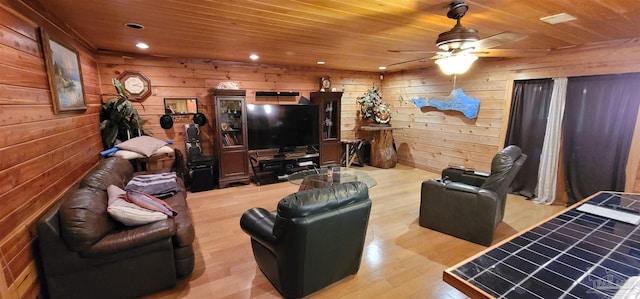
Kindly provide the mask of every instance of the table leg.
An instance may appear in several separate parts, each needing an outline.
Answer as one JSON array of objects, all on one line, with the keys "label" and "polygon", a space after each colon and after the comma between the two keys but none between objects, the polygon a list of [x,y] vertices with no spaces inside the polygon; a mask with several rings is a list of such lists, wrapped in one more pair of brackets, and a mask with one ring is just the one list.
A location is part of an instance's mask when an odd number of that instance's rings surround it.
[{"label": "table leg", "polygon": [[351,163],[350,154],[350,142],[346,142],[345,145],[345,164],[346,168],[349,168]]},{"label": "table leg", "polygon": [[397,156],[396,152],[393,148],[393,137],[392,130],[380,130],[376,135],[372,141],[371,147],[370,160],[370,165],[381,168],[394,168],[397,163]]}]

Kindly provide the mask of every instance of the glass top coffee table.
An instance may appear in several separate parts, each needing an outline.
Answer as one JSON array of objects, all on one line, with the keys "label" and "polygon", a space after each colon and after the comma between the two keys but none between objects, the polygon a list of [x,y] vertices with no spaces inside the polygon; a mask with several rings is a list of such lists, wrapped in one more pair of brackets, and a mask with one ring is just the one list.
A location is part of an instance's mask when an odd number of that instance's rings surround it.
[{"label": "glass top coffee table", "polygon": [[369,188],[374,187],[377,183],[374,179],[365,172],[356,170],[352,168],[340,167],[323,167],[321,168],[313,169],[296,172],[288,176],[288,181],[292,183],[300,186],[299,191],[309,189],[326,187],[335,184],[358,181],[365,183]]}]

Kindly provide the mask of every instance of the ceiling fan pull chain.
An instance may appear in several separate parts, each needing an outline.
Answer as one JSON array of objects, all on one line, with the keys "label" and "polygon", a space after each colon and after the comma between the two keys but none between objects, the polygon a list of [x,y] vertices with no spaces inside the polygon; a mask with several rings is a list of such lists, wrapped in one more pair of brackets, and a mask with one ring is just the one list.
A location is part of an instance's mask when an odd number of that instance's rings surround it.
[{"label": "ceiling fan pull chain", "polygon": [[454,74],[453,79],[453,89],[451,90],[455,90],[456,86],[456,84],[457,74]]}]

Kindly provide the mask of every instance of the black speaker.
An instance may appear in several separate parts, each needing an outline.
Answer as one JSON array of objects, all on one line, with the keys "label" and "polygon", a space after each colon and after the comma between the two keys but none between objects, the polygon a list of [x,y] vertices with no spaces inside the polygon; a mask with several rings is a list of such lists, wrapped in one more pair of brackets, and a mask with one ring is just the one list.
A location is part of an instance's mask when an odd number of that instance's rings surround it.
[{"label": "black speaker", "polygon": [[192,141],[190,142],[186,142],[186,148],[187,158],[188,160],[192,160],[196,157],[200,156],[202,152],[202,150],[199,141]]},{"label": "black speaker", "polygon": [[185,124],[185,141],[188,142],[199,142],[199,125],[197,124],[191,123],[189,124]]},{"label": "black speaker", "polygon": [[207,121],[207,119],[205,115],[201,113],[196,113],[193,118],[193,122],[201,126],[205,125]]},{"label": "black speaker", "polygon": [[173,119],[170,115],[164,114],[160,119],[160,124],[163,129],[169,129],[173,127]]},{"label": "black speaker", "polygon": [[208,165],[204,164],[199,166],[195,166],[190,169],[191,185],[190,190],[192,192],[196,192],[210,190],[214,189],[215,183],[214,169],[213,165]]}]

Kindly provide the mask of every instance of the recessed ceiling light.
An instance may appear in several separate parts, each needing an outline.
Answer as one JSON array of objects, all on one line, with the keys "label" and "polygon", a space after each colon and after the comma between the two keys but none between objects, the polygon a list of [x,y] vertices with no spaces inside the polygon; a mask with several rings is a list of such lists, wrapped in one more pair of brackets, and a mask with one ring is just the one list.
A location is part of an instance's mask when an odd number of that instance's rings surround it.
[{"label": "recessed ceiling light", "polygon": [[143,29],[144,27],[143,25],[135,23],[126,23],[125,26],[129,28],[136,29]]},{"label": "recessed ceiling light", "polygon": [[379,66],[378,69],[381,70],[385,70],[388,68],[385,66]]},{"label": "recessed ceiling light", "polygon": [[256,54],[252,54],[248,57],[252,60],[258,60],[259,58],[260,57]]},{"label": "recessed ceiling light", "polygon": [[551,24],[555,24],[562,23],[570,21],[577,20],[578,19],[574,16],[570,15],[566,13],[562,13],[554,15],[553,15],[540,18],[541,21]]},{"label": "recessed ceiling light", "polygon": [[323,65],[326,63],[323,61],[317,61],[317,64],[319,65]]},{"label": "recessed ceiling light", "polygon": [[141,49],[148,49],[149,47],[146,43],[140,42],[136,44],[136,48],[137,47]]}]

